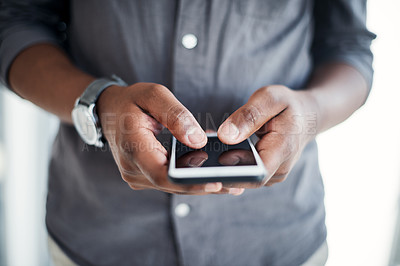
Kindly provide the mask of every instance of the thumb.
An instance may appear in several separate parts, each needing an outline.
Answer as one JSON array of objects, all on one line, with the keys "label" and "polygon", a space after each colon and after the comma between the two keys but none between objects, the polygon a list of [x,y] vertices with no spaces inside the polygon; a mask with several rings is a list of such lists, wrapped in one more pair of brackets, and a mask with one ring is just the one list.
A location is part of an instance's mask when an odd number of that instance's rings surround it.
[{"label": "thumb", "polygon": [[153,117],[167,128],[179,141],[188,146],[197,150],[207,144],[207,137],[205,133],[194,117],[186,107],[182,105],[166,87],[158,84],[151,84],[150,92],[136,100],[136,104],[143,109],[149,112]]},{"label": "thumb", "polygon": [[283,111],[287,106],[284,101],[277,101],[270,92],[262,88],[257,91],[252,95],[247,103],[237,110],[229,117],[224,122],[218,129],[218,136],[221,141],[227,144],[236,144],[241,142],[252,135],[252,134],[258,130],[267,122]]}]

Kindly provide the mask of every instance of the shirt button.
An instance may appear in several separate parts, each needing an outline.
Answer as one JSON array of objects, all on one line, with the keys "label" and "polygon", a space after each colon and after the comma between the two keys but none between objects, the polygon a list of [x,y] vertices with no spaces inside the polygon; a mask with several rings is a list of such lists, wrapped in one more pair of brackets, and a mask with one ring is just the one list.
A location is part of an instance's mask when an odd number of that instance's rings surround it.
[{"label": "shirt button", "polygon": [[190,49],[196,48],[198,41],[197,37],[193,34],[187,34],[183,36],[182,40],[182,44],[185,48]]},{"label": "shirt button", "polygon": [[181,203],[177,205],[174,210],[176,216],[180,217],[181,218],[185,217],[189,214],[190,210],[190,208],[188,204],[184,203]]}]

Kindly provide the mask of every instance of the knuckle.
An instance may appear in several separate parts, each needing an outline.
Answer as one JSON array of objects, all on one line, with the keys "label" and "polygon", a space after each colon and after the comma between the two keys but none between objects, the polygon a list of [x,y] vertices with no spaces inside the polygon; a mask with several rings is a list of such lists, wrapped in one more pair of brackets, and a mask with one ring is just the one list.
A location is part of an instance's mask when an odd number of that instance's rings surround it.
[{"label": "knuckle", "polygon": [[182,125],[188,124],[189,120],[191,119],[191,115],[188,110],[187,110],[180,105],[176,104],[169,107],[167,111],[167,127],[170,128],[174,128],[178,126],[180,124],[184,124]]},{"label": "knuckle", "polygon": [[242,119],[243,120],[253,128],[253,127],[257,126],[257,122],[260,118],[262,115],[262,111],[260,107],[256,105],[251,105],[244,107],[241,113]]},{"label": "knuckle", "polygon": [[274,99],[274,98],[276,94],[276,86],[266,86],[261,88],[256,92],[262,95],[263,97],[270,98]]},{"label": "knuckle", "polygon": [[278,102],[283,101],[281,100],[287,97],[282,97],[282,94],[286,94],[288,90],[291,90],[285,86],[281,85],[272,85],[270,86],[266,86],[261,88],[257,91],[264,99],[265,104],[274,104]]},{"label": "knuckle", "polygon": [[138,173],[134,171],[132,171],[128,169],[120,167],[121,178],[126,182],[128,183],[133,181],[132,180],[136,177]]},{"label": "knuckle", "polygon": [[131,181],[131,177],[128,173],[130,172],[125,169],[120,168],[121,177],[123,181],[129,184],[132,180]]},{"label": "knuckle", "polygon": [[275,179],[274,180],[275,183],[281,183],[285,181],[287,177],[287,173],[286,175],[284,175]]},{"label": "knuckle", "polygon": [[273,88],[273,86],[265,86],[261,88],[256,92],[264,95],[272,94]]},{"label": "knuckle", "polygon": [[159,97],[159,95],[166,92],[167,91],[169,91],[166,87],[160,84],[152,84],[150,87],[150,92],[153,97]]},{"label": "knuckle", "polygon": [[275,184],[281,183],[285,181],[287,177],[287,175],[281,175],[279,176],[275,175],[264,185],[267,186],[271,186]]},{"label": "knuckle", "polygon": [[274,177],[273,176],[274,181],[279,180],[277,181],[282,180],[282,181],[285,180],[288,175],[290,171],[291,170],[289,165],[284,165],[281,167],[275,172]]},{"label": "knuckle", "polygon": [[129,183],[130,182],[140,175],[142,175],[141,171],[136,167],[137,166],[132,164],[134,163],[127,161],[129,160],[119,160],[118,163],[118,168],[120,172],[121,176],[121,177],[124,181]]},{"label": "knuckle", "polygon": [[128,183],[129,187],[133,190],[140,190],[140,188],[133,184]]},{"label": "knuckle", "polygon": [[131,164],[126,160],[119,160],[118,164],[120,169],[120,172],[124,174],[126,174],[130,172]]},{"label": "knuckle", "polygon": [[285,169],[283,170],[282,170],[278,172],[275,173],[274,181],[280,182],[278,181],[282,180],[283,181],[289,173],[289,171]]},{"label": "knuckle", "polygon": [[150,100],[155,98],[159,98],[162,94],[164,94],[169,91],[166,87],[160,84],[152,83],[140,83],[143,84],[143,89],[141,90],[140,97],[141,100],[139,102]]}]

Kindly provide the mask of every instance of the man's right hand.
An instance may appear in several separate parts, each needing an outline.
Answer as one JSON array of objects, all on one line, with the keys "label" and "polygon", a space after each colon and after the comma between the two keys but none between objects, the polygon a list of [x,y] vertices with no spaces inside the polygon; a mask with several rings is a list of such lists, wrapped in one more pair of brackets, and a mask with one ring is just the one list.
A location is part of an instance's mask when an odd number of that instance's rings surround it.
[{"label": "man's right hand", "polygon": [[161,130],[164,125],[182,143],[197,150],[207,144],[207,136],[193,116],[174,96],[167,88],[161,85],[152,83],[137,83],[128,87],[111,86],[102,93],[97,102],[97,111],[100,117],[103,131],[123,179],[133,189],[154,189],[170,193],[199,195],[213,193],[224,194],[222,193],[241,194],[244,190],[223,188],[221,183],[212,183],[197,185],[180,185],[170,182],[167,177],[168,159],[167,151],[155,137]]},{"label": "man's right hand", "polygon": [[[172,193],[194,194],[225,193],[238,194],[241,190],[237,191],[222,188],[222,183],[191,186],[181,186],[170,183],[167,178],[167,153],[164,147],[156,140],[155,135],[161,128],[159,122],[164,125],[183,143],[194,148],[200,148],[206,144],[207,139],[203,131],[189,111],[176,99],[168,89],[161,85],[149,83],[139,83],[125,88],[114,86],[107,88],[100,96],[97,103],[97,110],[101,120],[104,133],[123,178],[133,189],[156,189]],[[56,115],[65,123],[73,124],[71,114],[75,101],[95,78],[76,67],[65,52],[57,46],[50,44],[36,44],[22,51],[15,59],[9,71],[9,79],[11,86],[16,93],[47,111]]]}]

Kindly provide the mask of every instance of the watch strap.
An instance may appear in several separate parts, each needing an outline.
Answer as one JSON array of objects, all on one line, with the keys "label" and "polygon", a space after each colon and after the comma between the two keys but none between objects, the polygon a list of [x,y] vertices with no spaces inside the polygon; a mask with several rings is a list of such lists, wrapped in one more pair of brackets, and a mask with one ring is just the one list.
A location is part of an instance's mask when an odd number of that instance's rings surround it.
[{"label": "watch strap", "polygon": [[127,86],[127,85],[122,79],[115,75],[112,75],[111,79],[105,78],[101,78],[94,81],[90,84],[89,85],[79,99],[79,104],[82,104],[88,106],[96,102],[101,93],[107,88],[113,85],[123,86]]}]

